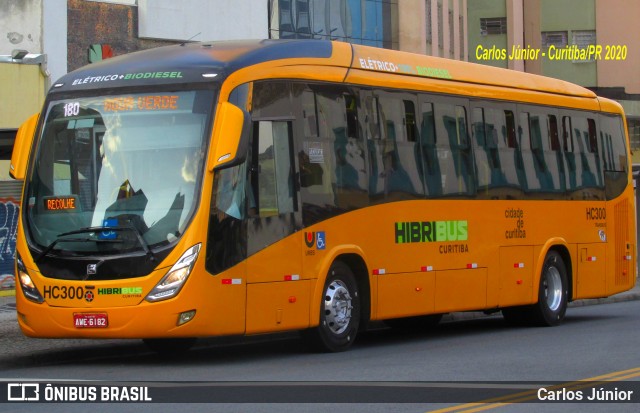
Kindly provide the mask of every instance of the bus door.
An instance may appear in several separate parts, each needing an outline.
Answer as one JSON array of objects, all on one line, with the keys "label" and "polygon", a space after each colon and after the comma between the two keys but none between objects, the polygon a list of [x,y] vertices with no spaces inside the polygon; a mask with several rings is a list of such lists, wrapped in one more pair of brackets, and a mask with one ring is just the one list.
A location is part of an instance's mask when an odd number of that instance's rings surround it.
[{"label": "bus door", "polygon": [[302,280],[301,241],[294,234],[301,229],[301,217],[297,188],[295,184],[295,169],[292,133],[292,120],[283,118],[259,120],[254,119],[248,160],[249,164],[247,200],[248,219],[247,224],[247,307],[246,334],[308,327],[309,320],[309,280]]}]

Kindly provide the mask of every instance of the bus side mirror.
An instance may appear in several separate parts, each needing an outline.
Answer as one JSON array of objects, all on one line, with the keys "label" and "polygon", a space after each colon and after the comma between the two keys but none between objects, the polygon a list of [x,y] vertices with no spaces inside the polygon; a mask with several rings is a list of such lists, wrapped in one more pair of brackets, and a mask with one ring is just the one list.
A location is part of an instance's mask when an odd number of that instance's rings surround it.
[{"label": "bus side mirror", "polygon": [[34,137],[37,124],[38,123],[39,113],[33,115],[24,122],[17,131],[12,154],[9,173],[12,178],[18,180],[24,180],[31,147]]},{"label": "bus side mirror", "polygon": [[212,155],[209,159],[208,166],[209,172],[221,166],[232,162],[236,159],[241,141],[243,127],[245,123],[245,114],[240,108],[228,102],[223,102],[220,107],[216,115],[216,126],[214,130]]}]

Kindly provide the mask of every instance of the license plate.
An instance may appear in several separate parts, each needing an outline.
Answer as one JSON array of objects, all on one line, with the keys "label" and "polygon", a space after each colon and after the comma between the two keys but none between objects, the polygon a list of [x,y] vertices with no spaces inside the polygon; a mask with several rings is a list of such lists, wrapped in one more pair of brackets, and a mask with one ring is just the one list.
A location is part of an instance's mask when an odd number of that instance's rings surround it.
[{"label": "license plate", "polygon": [[104,328],[108,327],[108,317],[107,313],[74,313],[74,326],[77,328]]}]

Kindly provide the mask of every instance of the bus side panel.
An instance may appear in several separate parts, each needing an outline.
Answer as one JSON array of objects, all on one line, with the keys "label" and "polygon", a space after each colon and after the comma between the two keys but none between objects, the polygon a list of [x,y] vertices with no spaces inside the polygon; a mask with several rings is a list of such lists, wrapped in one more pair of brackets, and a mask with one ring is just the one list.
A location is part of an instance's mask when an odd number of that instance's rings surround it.
[{"label": "bus side panel", "polygon": [[529,246],[516,246],[512,247],[500,247],[500,282],[499,303],[500,307],[505,307],[517,305],[530,304],[533,290],[533,247]]},{"label": "bus side panel", "polygon": [[457,311],[473,310],[486,308],[487,272],[487,268],[480,268],[476,269],[465,269],[459,270],[437,271],[436,280],[435,312],[442,313]]},{"label": "bus side panel", "polygon": [[247,306],[246,333],[251,334],[307,328],[309,323],[310,294],[312,281],[308,280],[273,282],[247,285]]},{"label": "bus side panel", "polygon": [[378,302],[378,317],[382,319],[412,316],[430,313],[434,313],[435,286],[436,280],[435,271],[425,272],[380,275],[378,278],[379,289]]},{"label": "bus side panel", "polygon": [[246,263],[241,263],[216,276],[209,275],[203,267],[195,267],[200,269],[201,273],[190,275],[202,275],[202,277],[194,277],[194,284],[184,287],[189,287],[189,291],[181,291],[179,298],[199,309],[195,320],[185,325],[194,324],[195,331],[203,331],[195,335],[207,336],[212,335],[232,335],[244,333],[246,313],[246,304],[247,286],[243,279],[246,273]]},{"label": "bus side panel", "polygon": [[598,244],[578,244],[578,251],[579,257],[577,263],[577,291],[574,298],[593,298],[602,297],[606,291],[606,244],[600,243]]}]

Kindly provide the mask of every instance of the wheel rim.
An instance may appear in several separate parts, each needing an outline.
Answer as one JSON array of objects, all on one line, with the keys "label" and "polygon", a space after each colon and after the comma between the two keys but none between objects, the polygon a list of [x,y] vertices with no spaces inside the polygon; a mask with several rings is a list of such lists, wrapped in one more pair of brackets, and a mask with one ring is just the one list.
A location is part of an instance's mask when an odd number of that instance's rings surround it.
[{"label": "wheel rim", "polygon": [[325,293],[325,302],[324,306],[325,320],[325,324],[328,329],[335,334],[338,335],[346,331],[350,324],[352,308],[352,298],[346,285],[341,280],[334,280],[329,285]]},{"label": "wheel rim", "polygon": [[544,292],[546,300],[547,305],[549,309],[555,312],[560,308],[562,301],[562,285],[561,276],[559,270],[555,267],[552,266],[547,268],[547,271],[545,272],[544,287]]}]

